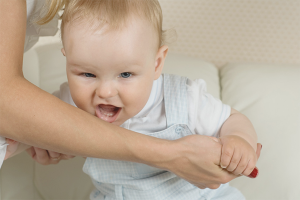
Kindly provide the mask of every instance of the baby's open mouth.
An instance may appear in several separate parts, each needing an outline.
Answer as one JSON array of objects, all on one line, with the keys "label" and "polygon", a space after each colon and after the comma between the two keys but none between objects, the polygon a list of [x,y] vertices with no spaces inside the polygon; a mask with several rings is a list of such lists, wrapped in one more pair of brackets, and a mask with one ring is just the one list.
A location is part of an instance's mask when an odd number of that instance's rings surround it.
[{"label": "baby's open mouth", "polygon": [[122,108],[111,105],[109,105],[99,104],[97,109],[96,110],[96,116],[101,119],[110,123],[114,122],[117,118]]}]

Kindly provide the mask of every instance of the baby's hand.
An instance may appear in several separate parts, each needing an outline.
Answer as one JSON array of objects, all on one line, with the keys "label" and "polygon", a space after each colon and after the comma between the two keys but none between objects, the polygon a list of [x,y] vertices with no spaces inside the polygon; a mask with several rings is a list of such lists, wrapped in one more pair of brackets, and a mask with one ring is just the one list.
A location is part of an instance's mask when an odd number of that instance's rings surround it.
[{"label": "baby's hand", "polygon": [[60,162],[62,160],[67,160],[75,157],[75,156],[63,154],[56,152],[39,148],[37,147],[32,147],[26,150],[27,152],[32,158],[34,160],[38,163],[44,165],[56,164]]},{"label": "baby's hand", "polygon": [[244,139],[241,137],[234,135],[226,135],[228,136],[223,136],[218,139],[220,139],[223,146],[222,149],[221,161],[220,163],[222,168],[226,168],[229,172],[231,172],[236,175],[242,175],[249,176],[254,169],[257,161],[257,156],[255,151],[251,145]]},{"label": "baby's hand", "polygon": [[17,151],[19,144],[20,143],[11,139],[6,138],[6,142],[8,145],[6,151],[5,157],[4,160],[5,160],[10,157]]}]

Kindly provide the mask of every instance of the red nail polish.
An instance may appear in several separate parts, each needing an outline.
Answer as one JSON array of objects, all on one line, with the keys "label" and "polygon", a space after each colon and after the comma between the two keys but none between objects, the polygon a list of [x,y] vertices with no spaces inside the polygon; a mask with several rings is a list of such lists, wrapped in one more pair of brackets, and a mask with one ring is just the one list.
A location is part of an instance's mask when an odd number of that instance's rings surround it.
[{"label": "red nail polish", "polygon": [[258,169],[255,167],[254,169],[248,177],[252,178],[256,178],[258,174]]}]

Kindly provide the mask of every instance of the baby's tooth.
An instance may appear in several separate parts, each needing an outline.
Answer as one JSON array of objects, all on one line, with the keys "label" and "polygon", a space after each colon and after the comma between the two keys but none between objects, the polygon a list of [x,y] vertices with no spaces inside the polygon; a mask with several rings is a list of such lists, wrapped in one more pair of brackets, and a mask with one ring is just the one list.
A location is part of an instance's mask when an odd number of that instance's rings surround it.
[{"label": "baby's tooth", "polygon": [[108,117],[112,117],[114,114],[115,113],[109,112],[108,112],[100,108],[101,113],[106,116]]}]

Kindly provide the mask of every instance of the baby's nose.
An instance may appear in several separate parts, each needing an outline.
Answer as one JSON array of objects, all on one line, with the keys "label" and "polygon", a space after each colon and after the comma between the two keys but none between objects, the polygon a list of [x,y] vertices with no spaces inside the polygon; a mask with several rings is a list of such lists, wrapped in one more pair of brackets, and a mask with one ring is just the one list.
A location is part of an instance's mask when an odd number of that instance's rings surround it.
[{"label": "baby's nose", "polygon": [[96,92],[98,97],[103,98],[101,99],[106,99],[116,96],[117,94],[118,93],[116,88],[113,83],[109,82],[105,82],[105,83],[100,84],[98,87]]}]

